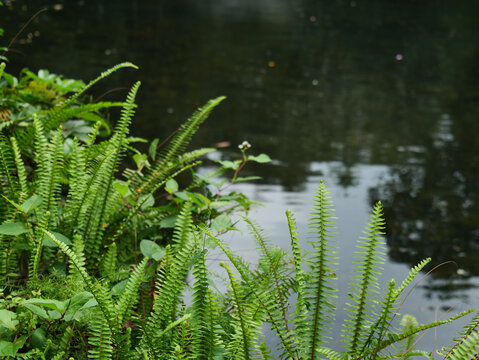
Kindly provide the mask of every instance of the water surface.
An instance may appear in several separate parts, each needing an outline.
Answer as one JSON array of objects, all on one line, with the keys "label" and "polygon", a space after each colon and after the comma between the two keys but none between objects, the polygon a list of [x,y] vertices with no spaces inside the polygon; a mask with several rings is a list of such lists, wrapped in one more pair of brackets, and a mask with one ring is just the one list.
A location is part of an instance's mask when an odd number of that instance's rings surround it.
[{"label": "water surface", "polygon": [[[400,1],[214,0],[67,2],[53,9],[54,1],[15,1],[1,10],[7,39],[35,12],[44,5],[50,9],[35,20],[13,47],[10,68],[46,68],[70,76],[89,80],[109,66],[128,59],[140,66],[140,70],[119,72],[92,92],[95,97],[109,89],[120,88],[104,99],[120,99],[134,80],[140,79],[143,83],[138,101],[140,106],[132,131],[136,136],[165,138],[198,106],[219,95],[229,96],[195,138],[195,146],[212,145],[220,141],[229,141],[233,147],[221,151],[219,157],[231,159],[238,155],[235,145],[246,139],[253,144],[252,153],[266,152],[275,160],[271,165],[246,166],[244,174],[260,174],[264,179],[253,185],[243,185],[238,188],[266,205],[252,212],[273,240],[288,248],[284,210],[291,207],[297,216],[301,232],[305,234],[310,201],[319,180],[324,179],[332,192],[338,218],[338,242],[342,245],[339,281],[344,296],[355,243],[374,203],[380,199],[384,206],[387,220],[385,276],[401,279],[410,267],[426,257],[432,257],[434,265],[451,260],[457,264],[442,267],[420,284],[410,296],[403,310],[414,314],[422,321],[432,320],[450,306],[460,309],[477,305],[479,266],[479,124],[479,71],[477,65],[479,57],[479,2]],[[254,258],[252,243],[236,234],[232,240],[237,249]],[[438,333],[438,345],[449,339],[452,327]],[[432,348],[433,341],[430,336],[426,348]]]}]

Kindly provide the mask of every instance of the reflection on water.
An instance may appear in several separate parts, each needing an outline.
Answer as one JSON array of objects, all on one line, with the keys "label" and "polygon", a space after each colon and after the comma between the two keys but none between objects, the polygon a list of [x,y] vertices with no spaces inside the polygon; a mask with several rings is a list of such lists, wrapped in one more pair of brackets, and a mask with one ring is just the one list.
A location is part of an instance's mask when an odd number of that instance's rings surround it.
[{"label": "reflection on water", "polygon": [[[95,97],[110,88],[122,87],[139,78],[143,83],[139,100],[140,106],[134,129],[135,134],[149,138],[167,136],[198,106],[209,98],[224,94],[230,98],[213,114],[196,139],[196,145],[210,145],[222,140],[237,144],[246,139],[254,145],[251,151],[268,153],[277,162],[267,166],[248,166],[244,171],[262,175],[262,183],[252,187],[252,195],[262,197],[264,186],[274,189],[263,199],[267,207],[283,198],[277,206],[306,207],[312,185],[320,176],[345,197],[361,193],[354,208],[339,207],[338,216],[347,226],[367,214],[366,210],[377,200],[383,200],[387,218],[388,267],[409,266],[430,255],[436,263],[454,259],[459,267],[445,266],[436,271],[418,295],[418,300],[433,296],[461,299],[472,298],[479,272],[479,182],[479,88],[477,84],[479,77],[479,24],[477,17],[479,2],[396,1],[220,0],[130,1],[107,0],[99,2],[72,1],[64,4],[63,9],[42,14],[18,41],[9,67],[49,68],[67,75],[88,79],[115,63],[129,59],[140,66],[140,71],[119,73],[95,90]],[[38,1],[15,1],[2,9],[7,38],[40,7]],[[125,90],[108,95],[108,99],[124,97]],[[221,154],[226,158],[234,156],[234,149]],[[28,40],[28,31],[39,35]],[[379,166],[382,171],[364,171]]]}]

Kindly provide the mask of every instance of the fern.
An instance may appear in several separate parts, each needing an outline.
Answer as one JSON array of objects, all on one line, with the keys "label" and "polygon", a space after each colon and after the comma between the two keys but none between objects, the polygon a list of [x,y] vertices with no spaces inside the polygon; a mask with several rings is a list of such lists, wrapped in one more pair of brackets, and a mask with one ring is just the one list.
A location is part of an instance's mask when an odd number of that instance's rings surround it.
[{"label": "fern", "polygon": [[89,89],[97,83],[103,79],[107,77],[116,71],[123,68],[132,68],[137,69],[139,68],[135,65],[129,62],[124,62],[119,64],[118,64],[107,70],[103,72],[96,78],[83,87],[68,99],[65,102],[65,106],[69,105],[73,103],[83,94]]},{"label": "fern", "polygon": [[175,228],[174,240],[175,244],[171,261],[164,273],[160,274],[160,278],[157,284],[157,296],[154,304],[152,313],[148,320],[144,331],[145,337],[137,349],[141,352],[144,348],[148,347],[147,351],[155,360],[160,352],[160,348],[157,339],[157,333],[167,326],[167,320],[175,317],[177,311],[178,299],[185,285],[182,280],[187,273],[189,260],[190,260],[195,246],[193,239],[190,216],[191,210],[191,205],[188,201],[184,206],[178,218]]},{"label": "fern", "polygon": [[306,337],[309,348],[309,353],[307,356],[313,360],[316,356],[316,349],[322,342],[326,340],[324,332],[325,328],[329,327],[335,310],[334,301],[335,297],[331,274],[333,274],[337,271],[335,267],[334,258],[335,250],[329,238],[333,227],[332,203],[330,199],[329,194],[324,183],[320,182],[318,189],[314,197],[314,202],[309,227],[315,236],[315,240],[309,242],[313,249],[307,261],[309,269],[307,283],[305,287],[305,300],[309,305],[311,309],[311,323],[309,327],[309,332]]},{"label": "fern", "polygon": [[88,274],[85,268],[82,264],[83,260],[76,255],[67,245],[60,241],[52,234],[48,231],[44,230],[44,232],[51,240],[55,242],[63,253],[68,256],[70,260],[75,267],[81,277],[88,288],[88,290],[92,293],[100,308],[103,317],[106,321],[108,325],[110,333],[113,333],[114,327],[114,320],[112,312],[113,306],[110,299],[105,294],[102,287],[97,286]]},{"label": "fern", "polygon": [[474,331],[462,340],[460,344],[451,351],[451,353],[446,356],[445,359],[458,360],[468,359],[472,359],[477,358],[477,354],[479,353],[479,333]]},{"label": "fern", "polygon": [[[14,153],[14,157],[16,166],[18,181],[22,194],[24,197],[28,197],[29,193],[29,189],[27,183],[27,179],[25,170],[25,166],[21,157],[20,148],[19,150],[18,144],[15,138],[11,136],[10,140],[12,145],[12,149]],[[22,198],[18,199],[21,200]]]},{"label": "fern", "polygon": [[42,196],[43,200],[41,207],[41,213],[48,211],[53,215],[56,211],[58,205],[61,181],[60,180],[60,172],[63,166],[63,148],[61,128],[54,132],[51,143],[49,143],[44,134],[43,126],[38,118],[34,115],[34,121],[36,136],[36,142],[35,146],[37,153],[37,158],[42,159],[39,161],[37,174],[38,174],[37,184],[38,188],[38,194]]},{"label": "fern", "polygon": [[36,280],[38,275],[38,268],[42,254],[43,248],[43,244],[44,232],[47,228],[50,217],[50,213],[48,210],[43,216],[43,217],[35,232],[36,236],[35,248],[32,254],[32,258],[30,262],[29,279]]},{"label": "fern", "polygon": [[87,120],[93,123],[98,123],[106,129],[106,134],[109,134],[110,130],[109,126],[102,117],[94,114],[97,111],[114,107],[123,107],[125,104],[121,102],[98,102],[96,103],[92,103],[75,106],[55,108],[52,110],[45,113],[44,120],[44,127],[47,129],[57,128],[60,124],[64,124],[67,120],[74,119],[78,119],[78,118]]},{"label": "fern", "polygon": [[[106,318],[105,317],[103,312],[99,310],[93,311],[93,318],[90,322],[89,326],[90,334],[89,339],[89,343],[92,348],[88,352],[88,358],[94,360],[108,360],[112,359],[113,353],[113,346],[112,341],[113,335],[110,327]],[[98,287],[98,291],[102,291],[103,287]],[[106,296],[106,294],[102,294],[102,298]]]},{"label": "fern", "polygon": [[[377,349],[370,349],[364,353],[364,355],[360,358],[364,358],[374,352],[383,350],[389,346],[400,342],[408,338],[412,337],[418,333],[441,325],[449,323],[455,320],[470,314],[474,310],[468,310],[453,316],[447,319],[435,321],[428,324],[421,325],[407,329],[403,332],[398,334],[393,333],[389,333],[386,339],[380,342]],[[359,357],[353,357],[354,359]]]},{"label": "fern", "polygon": [[212,317],[212,299],[209,295],[208,272],[206,265],[206,250],[202,250],[195,264],[193,274],[196,280],[193,288],[191,312],[193,317],[192,322],[192,331],[193,335],[192,344],[192,350],[197,359],[205,359],[212,358],[214,351],[216,338],[214,332],[214,322],[217,320],[214,315]]},{"label": "fern", "polygon": [[139,288],[143,280],[145,270],[148,264],[148,259],[144,258],[138,265],[135,270],[130,276],[125,289],[118,300],[115,306],[115,316],[119,328],[123,327],[125,321],[129,318],[131,314],[134,309],[134,305],[136,304],[139,293]]},{"label": "fern", "polygon": [[230,284],[233,294],[233,300],[235,305],[236,311],[235,313],[238,318],[240,326],[237,327],[237,334],[236,341],[231,341],[231,348],[234,350],[233,355],[238,358],[249,360],[251,358],[250,354],[252,345],[253,337],[250,332],[251,328],[248,319],[246,318],[248,315],[246,310],[243,306],[243,296],[240,291],[238,282],[235,278],[229,266],[225,263],[221,261],[220,265],[226,269],[230,280]]},{"label": "fern", "polygon": [[[0,189],[1,193],[7,198],[14,200],[17,198],[18,190],[18,186],[16,177],[14,176],[15,170],[15,160],[14,155],[10,146],[7,141],[4,137],[0,135]],[[0,220],[5,220],[9,211],[11,205],[4,199],[0,199]]]},{"label": "fern", "polygon": [[292,341],[289,334],[284,332],[281,323],[278,323],[278,313],[275,307],[276,304],[271,301],[272,299],[266,293],[268,289],[258,289],[253,278],[252,274],[244,260],[237,256],[218,238],[205,228],[204,227],[200,229],[215,242],[228,258],[239,273],[246,286],[248,287],[254,297],[257,301],[259,306],[264,310],[267,320],[271,323],[272,327],[276,332],[285,353],[289,356],[294,359],[294,351]]},{"label": "fern", "polygon": [[166,149],[159,154],[159,159],[148,175],[144,180],[137,190],[140,193],[148,192],[157,181],[164,179],[166,170],[172,161],[185,150],[191,138],[201,124],[205,121],[209,114],[225,97],[218,97],[218,98],[211,100],[204,106],[196,111],[185,124],[182,125],[176,134],[171,140]]},{"label": "fern", "polygon": [[452,354],[456,353],[457,349],[461,348],[466,349],[470,345],[464,345],[465,348],[462,346],[466,343],[471,344],[470,338],[474,333],[476,338],[479,331],[475,330],[479,327],[479,310],[474,316],[472,320],[467,324],[459,334],[459,337],[455,338],[455,343],[453,347],[447,350],[444,360],[452,358]]},{"label": "fern", "polygon": [[344,325],[344,336],[346,344],[346,348],[354,355],[361,349],[367,339],[367,335],[364,330],[371,324],[371,314],[374,308],[374,303],[373,296],[377,295],[379,286],[377,276],[381,270],[380,264],[384,262],[381,250],[383,243],[380,237],[383,233],[384,225],[383,213],[381,203],[377,203],[374,208],[369,221],[364,232],[367,237],[362,237],[358,244],[359,254],[363,256],[355,261],[356,265],[353,270],[350,298],[353,302],[348,305],[349,318]]},{"label": "fern", "polygon": [[104,276],[110,280],[111,280],[117,269],[117,248],[116,243],[113,242],[108,248],[107,252],[102,262],[102,272],[103,276]]},{"label": "fern", "polygon": [[307,308],[306,303],[306,296],[305,285],[306,287],[305,273],[302,267],[303,259],[299,242],[296,223],[294,216],[290,210],[286,210],[286,214],[291,242],[291,246],[295,271],[296,289],[297,296],[294,321],[295,323],[295,330],[298,340],[296,346],[298,347],[299,357],[301,358],[307,356],[309,346],[308,342],[301,340],[308,338],[310,328]]},{"label": "fern", "polygon": [[140,84],[138,81],[132,88],[127,97],[126,104],[122,111],[122,115],[112,138],[109,142],[109,152],[106,157],[103,167],[99,173],[97,178],[92,187],[96,192],[95,208],[89,208],[94,213],[87,217],[86,221],[83,225],[83,236],[86,240],[86,251],[91,254],[90,266],[98,257],[99,252],[102,245],[102,235],[104,230],[104,226],[107,222],[108,216],[112,214],[112,202],[108,202],[112,195],[112,187],[114,175],[118,168],[124,148],[123,147],[129,124],[133,115],[135,105],[134,100]]}]

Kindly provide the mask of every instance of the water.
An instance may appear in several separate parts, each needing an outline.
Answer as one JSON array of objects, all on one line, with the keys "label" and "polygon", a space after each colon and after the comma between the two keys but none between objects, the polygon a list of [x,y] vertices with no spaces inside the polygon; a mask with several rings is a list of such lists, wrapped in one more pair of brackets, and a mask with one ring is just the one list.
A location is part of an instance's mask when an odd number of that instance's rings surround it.
[{"label": "water", "polygon": [[[227,95],[228,99],[214,113],[194,140],[197,147],[228,140],[233,145],[218,155],[228,159],[238,156],[235,146],[246,139],[253,144],[252,153],[267,152],[274,160],[272,165],[246,166],[244,175],[259,174],[264,179],[253,185],[243,185],[238,188],[266,205],[252,212],[272,239],[287,248],[288,244],[284,210],[289,207],[296,213],[301,231],[305,235],[310,200],[319,180],[324,179],[332,193],[338,218],[338,240],[342,246],[339,286],[345,292],[355,242],[374,203],[380,199],[385,207],[387,222],[385,278],[394,277],[399,281],[406,275],[408,268],[426,257],[432,257],[434,265],[451,260],[457,262],[439,268],[413,291],[402,311],[412,313],[423,323],[441,315],[450,306],[456,306],[454,312],[477,305],[479,266],[479,141],[479,89],[477,85],[479,48],[478,2],[393,1],[219,0],[131,1],[70,2],[44,13],[35,20],[13,47],[22,53],[12,53],[10,68],[48,68],[67,76],[90,79],[111,65],[128,60],[140,66],[140,71],[122,71],[93,91],[94,98],[110,88],[121,88],[104,99],[113,100],[125,95],[124,87],[139,78],[143,83],[138,101],[140,106],[133,129],[136,136],[165,138],[198,106],[219,95]],[[11,7],[1,8],[7,40],[41,6],[38,1],[14,1]],[[236,235],[232,240],[239,251],[254,259],[253,245],[244,236]],[[436,344],[442,346],[458,326],[439,328]],[[423,340],[423,348],[430,349],[434,346],[434,333]],[[42,1],[48,7],[54,2]]]}]

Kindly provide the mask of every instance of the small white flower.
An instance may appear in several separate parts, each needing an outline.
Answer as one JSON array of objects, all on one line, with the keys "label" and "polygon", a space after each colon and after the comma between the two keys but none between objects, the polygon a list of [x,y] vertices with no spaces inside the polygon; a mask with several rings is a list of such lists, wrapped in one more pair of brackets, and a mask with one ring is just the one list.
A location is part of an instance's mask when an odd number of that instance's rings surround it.
[{"label": "small white flower", "polygon": [[243,141],[241,145],[238,146],[240,150],[244,150],[243,149],[245,150],[251,148],[251,144],[247,141]]}]

